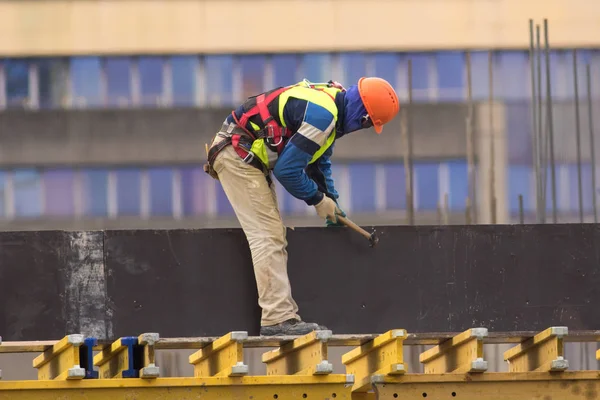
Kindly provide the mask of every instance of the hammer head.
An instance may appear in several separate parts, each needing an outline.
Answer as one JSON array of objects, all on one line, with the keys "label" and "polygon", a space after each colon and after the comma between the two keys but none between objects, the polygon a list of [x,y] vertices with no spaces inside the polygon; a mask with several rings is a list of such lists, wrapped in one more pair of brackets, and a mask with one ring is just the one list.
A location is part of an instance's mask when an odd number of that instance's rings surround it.
[{"label": "hammer head", "polygon": [[375,230],[372,232],[369,239],[370,243],[370,247],[373,247],[378,243],[379,239],[377,235]]}]

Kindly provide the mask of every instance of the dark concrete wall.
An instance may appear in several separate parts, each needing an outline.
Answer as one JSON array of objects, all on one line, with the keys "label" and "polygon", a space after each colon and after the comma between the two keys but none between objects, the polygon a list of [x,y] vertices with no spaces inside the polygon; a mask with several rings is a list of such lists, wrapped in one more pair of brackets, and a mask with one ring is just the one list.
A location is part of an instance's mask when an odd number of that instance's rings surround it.
[{"label": "dark concrete wall", "polygon": [[[596,306],[600,300],[600,250],[600,225],[567,224],[563,225],[469,226],[379,226],[380,244],[371,249],[364,238],[347,229],[299,228],[288,231],[290,261],[288,269],[302,317],[324,324],[336,333],[375,333],[402,327],[411,332],[456,332],[483,325],[492,331],[542,330],[549,326],[566,325],[572,330],[600,329],[600,312]],[[143,230],[83,232],[8,232],[0,234],[0,335],[6,340],[57,339],[68,333],[79,332],[105,340],[155,330],[163,336],[217,336],[232,330],[247,330],[252,336],[258,333],[260,315],[250,255],[243,232],[238,229],[205,229],[201,230]]]}]

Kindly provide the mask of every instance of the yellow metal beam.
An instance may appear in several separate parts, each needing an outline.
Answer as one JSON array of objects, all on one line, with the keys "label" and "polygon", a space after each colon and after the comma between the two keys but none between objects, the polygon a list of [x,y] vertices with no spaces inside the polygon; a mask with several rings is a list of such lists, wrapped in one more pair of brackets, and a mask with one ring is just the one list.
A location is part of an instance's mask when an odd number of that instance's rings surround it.
[{"label": "yellow metal beam", "polygon": [[274,350],[267,352],[262,355],[262,360],[266,365],[266,371],[267,375],[316,375],[329,374],[333,372],[333,366],[328,360],[328,355],[327,342],[331,337],[333,333],[329,330],[314,331],[299,338]]},{"label": "yellow metal beam", "polygon": [[485,372],[487,369],[487,361],[484,360],[483,347],[483,340],[488,334],[487,328],[472,328],[439,345],[432,348],[420,354],[420,362],[424,364],[424,372],[433,374],[448,373]]},{"label": "yellow metal beam", "polygon": [[403,342],[407,335],[406,330],[402,329],[395,329],[380,335],[371,341],[366,343],[361,346],[350,351],[342,356],[342,362],[346,367],[346,372],[355,376],[356,382],[352,391],[367,391],[370,385],[371,375],[391,375],[404,374],[407,369],[403,360]]},{"label": "yellow metal beam", "polygon": [[596,354],[596,358],[599,362],[600,360],[600,348],[599,350],[597,350]]},{"label": "yellow metal beam", "polygon": [[538,399],[549,399],[572,400],[593,399],[597,398],[600,391],[600,379],[598,371],[566,371],[560,374],[540,372],[501,373],[489,372],[482,374],[408,374],[396,377],[388,376],[378,376],[373,378],[373,388],[378,400],[385,400],[444,399],[509,400]]},{"label": "yellow metal beam", "polygon": [[84,343],[84,336],[80,334],[72,334],[66,336],[34,359],[32,364],[38,371],[38,380],[67,380],[81,379],[85,378],[85,370],[80,364],[80,348]]},{"label": "yellow metal beam", "polygon": [[159,378],[150,380],[140,379],[95,379],[68,382],[50,381],[45,382],[35,381],[0,381],[0,400],[107,400],[130,400],[134,399],[153,400],[196,400],[229,399],[234,400],[263,399],[267,400],[272,399],[284,400],[291,399],[317,399],[352,400],[351,387],[354,377],[341,374],[332,374],[323,376],[250,376],[227,378],[208,377],[204,378]]},{"label": "yellow metal beam", "polygon": [[509,362],[509,372],[544,371],[564,371],[568,369],[568,361],[564,357],[564,352],[563,337],[568,335],[568,327],[551,327],[518,345],[508,350],[504,354],[504,360]]},{"label": "yellow metal beam", "polygon": [[155,345],[160,339],[158,333],[143,333],[138,338],[138,345],[142,347],[142,367],[139,371],[140,378],[151,379],[158,378],[160,375],[160,370],[158,366],[156,366],[155,355]]},{"label": "yellow metal beam", "polygon": [[128,378],[134,378],[139,377],[139,371],[135,367],[134,362],[135,358],[134,349],[138,339],[135,337],[124,337],[117,340],[113,343],[94,356],[94,365],[98,367],[98,371],[101,379]]},{"label": "yellow metal beam", "polygon": [[189,360],[190,364],[194,365],[194,377],[223,377],[242,376],[248,374],[248,367],[243,361],[243,343],[248,337],[247,332],[243,331],[235,331],[227,334],[189,356]]}]

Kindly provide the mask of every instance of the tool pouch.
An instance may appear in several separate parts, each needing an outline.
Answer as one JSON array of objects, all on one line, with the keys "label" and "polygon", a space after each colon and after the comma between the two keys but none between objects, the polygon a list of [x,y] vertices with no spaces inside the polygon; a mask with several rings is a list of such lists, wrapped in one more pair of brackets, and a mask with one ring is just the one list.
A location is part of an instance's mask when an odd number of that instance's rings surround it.
[{"label": "tool pouch", "polygon": [[204,173],[205,172],[213,178],[217,180],[219,180],[218,175],[212,166],[207,162],[203,166]]},{"label": "tool pouch", "polygon": [[219,180],[218,175],[214,169],[211,164],[211,160],[215,160],[214,159],[219,151],[222,150],[222,147],[218,149],[213,150],[212,144],[214,143],[214,139],[211,144],[210,149],[208,144],[205,144],[205,148],[207,157],[207,161],[203,166],[203,168],[204,172],[211,176],[213,178],[217,180]]}]

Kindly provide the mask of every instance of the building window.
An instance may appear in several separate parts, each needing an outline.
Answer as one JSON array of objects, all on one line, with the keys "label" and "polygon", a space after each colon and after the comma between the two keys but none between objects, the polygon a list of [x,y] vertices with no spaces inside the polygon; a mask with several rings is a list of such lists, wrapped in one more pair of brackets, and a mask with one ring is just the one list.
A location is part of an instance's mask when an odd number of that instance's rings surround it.
[{"label": "building window", "polygon": [[399,163],[389,163],[384,166],[384,170],[386,194],[386,208],[389,210],[399,210],[406,209],[407,205],[406,200],[406,182],[404,165]]},{"label": "building window", "polygon": [[75,57],[70,59],[70,73],[73,95],[73,107],[97,107],[103,105],[102,84],[103,79],[102,74],[102,67],[99,57]]},{"label": "building window", "polygon": [[414,168],[415,177],[414,180],[414,188],[418,195],[414,197],[419,200],[415,202],[415,209],[424,210],[437,210],[438,204],[440,198],[439,187],[439,164],[422,163],[415,163]]},{"label": "building window", "polygon": [[438,99],[444,101],[459,101],[464,99],[464,76],[465,69],[464,56],[464,52],[457,52],[445,51],[436,53],[435,57],[436,61],[437,83],[438,89]]},{"label": "building window", "polygon": [[275,87],[286,86],[293,84],[300,80],[297,76],[298,63],[299,61],[298,56],[294,54],[276,54],[278,55],[273,55],[272,60],[274,75],[274,83]]},{"label": "building window", "polygon": [[14,171],[14,176],[15,212],[17,217],[39,217],[41,214],[41,191],[40,176],[37,170],[33,169],[18,169]]},{"label": "building window", "polygon": [[69,100],[69,64],[67,59],[59,59],[47,58],[40,60],[38,64],[39,84],[39,105],[41,109],[58,108],[66,106]]},{"label": "building window", "polygon": [[350,184],[352,211],[357,212],[374,212],[376,209],[376,201],[375,196],[377,191],[375,185],[376,181],[375,177],[376,171],[376,167],[374,163],[357,163],[348,165],[349,170],[351,186]]},{"label": "building window", "polygon": [[29,100],[29,61],[22,59],[8,59],[4,62],[7,108],[26,108]]},{"label": "building window", "polygon": [[185,215],[202,215],[207,213],[208,208],[207,201],[209,195],[208,188],[209,181],[206,179],[214,179],[209,176],[200,167],[186,167],[181,169],[183,213]]},{"label": "building window", "polygon": [[476,51],[470,53],[471,63],[471,83],[473,100],[486,100],[489,96],[489,68],[488,51]]},{"label": "building window", "polygon": [[191,106],[195,104],[196,80],[196,71],[198,64],[198,57],[192,56],[175,56],[170,59],[172,71],[173,93],[173,103],[177,106]]},{"label": "building window", "polygon": [[[522,51],[504,51],[497,54],[498,60],[495,64],[496,72],[495,86],[497,89],[496,97],[504,100],[524,100],[529,98],[531,91],[530,69],[528,52]],[[572,77],[571,59],[569,58],[567,64],[570,71],[569,77]],[[572,78],[568,83],[567,87],[573,87]],[[566,75],[563,80],[568,77]]]},{"label": "building window", "polygon": [[400,58],[397,53],[377,53],[373,55],[375,72],[374,72],[375,76],[382,78],[388,81],[392,86],[398,90],[398,84],[397,80],[398,76],[398,69]]},{"label": "building window", "polygon": [[162,57],[139,57],[139,72],[140,82],[141,104],[145,106],[153,106],[155,107],[160,105],[163,92],[163,69],[164,63]]},{"label": "building window", "polygon": [[431,55],[427,53],[409,53],[405,59],[407,64],[410,58],[412,65],[412,75],[411,77],[413,96],[414,101],[429,101],[431,84],[430,79],[430,61]]},{"label": "building window", "polygon": [[157,216],[169,216],[173,214],[173,174],[171,168],[154,168],[148,170],[150,185],[150,215]]},{"label": "building window", "polygon": [[345,53],[341,55],[342,68],[344,72],[344,80],[342,84],[347,87],[357,84],[360,78],[366,75],[366,57],[364,53]]},{"label": "building window", "polygon": [[141,171],[137,169],[128,169],[121,169],[116,171],[116,175],[117,183],[116,187],[117,195],[117,214],[120,215],[139,216],[141,212],[141,178]]},{"label": "building window", "polygon": [[83,171],[83,185],[84,201],[83,208],[85,216],[96,217],[103,217],[108,215],[108,171],[104,169],[88,169]]},{"label": "building window", "polygon": [[69,216],[74,214],[74,174],[72,170],[46,170],[42,175],[44,184],[45,214],[51,216]]},{"label": "building window", "polygon": [[[454,210],[465,210],[466,204],[466,199],[469,195],[468,187],[469,188],[467,164],[465,160],[447,161],[449,179],[449,183],[448,185],[450,190],[449,197],[450,208]],[[473,199],[470,199],[472,205]]]},{"label": "building window", "polygon": [[0,171],[0,217],[6,217],[6,198],[7,194],[6,189],[6,174],[4,171]]},{"label": "building window", "polygon": [[212,55],[206,57],[206,88],[208,104],[217,107],[233,104],[233,56],[229,55]]},{"label": "building window", "polygon": [[264,91],[264,75],[266,60],[265,56],[261,55],[245,55],[240,57],[240,63],[242,79],[242,86],[241,91],[243,99],[260,93]]},{"label": "building window", "polygon": [[318,83],[322,82],[326,82],[331,79],[336,80],[340,79],[337,77],[333,77],[331,71],[331,57],[329,54],[313,53],[307,53],[302,56],[303,76],[302,78],[305,78],[312,82]]},{"label": "building window", "polygon": [[131,103],[131,63],[129,57],[109,57],[105,59],[105,68],[107,87],[107,105],[115,107],[128,107]]}]

